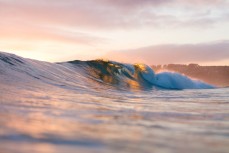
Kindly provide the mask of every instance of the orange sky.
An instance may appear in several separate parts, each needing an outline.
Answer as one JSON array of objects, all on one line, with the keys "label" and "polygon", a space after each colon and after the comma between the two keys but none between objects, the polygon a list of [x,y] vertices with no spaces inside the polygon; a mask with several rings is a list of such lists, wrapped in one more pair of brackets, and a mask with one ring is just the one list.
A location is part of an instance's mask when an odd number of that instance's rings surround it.
[{"label": "orange sky", "polygon": [[25,0],[0,0],[0,50],[6,52],[14,53],[20,56],[53,62],[79,59],[84,60],[88,60],[101,57],[126,62],[144,62],[150,64],[189,63],[198,63],[204,65],[229,65],[229,0],[172,0],[102,0],[87,0],[83,1],[71,0],[61,1],[63,0],[41,0],[37,1]]}]

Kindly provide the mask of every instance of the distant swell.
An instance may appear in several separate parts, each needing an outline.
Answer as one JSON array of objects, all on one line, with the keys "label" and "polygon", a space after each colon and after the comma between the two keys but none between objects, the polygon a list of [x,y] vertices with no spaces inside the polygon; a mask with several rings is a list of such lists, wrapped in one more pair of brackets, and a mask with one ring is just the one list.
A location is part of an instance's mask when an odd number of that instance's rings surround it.
[{"label": "distant swell", "polygon": [[98,60],[86,61],[74,61],[59,63],[51,63],[22,58],[12,54],[4,53],[0,53],[0,75],[3,76],[0,81],[4,81],[4,79],[8,81],[12,80],[13,81],[33,80],[40,81],[47,84],[58,86],[63,86],[66,88],[83,88],[86,86],[93,86],[94,83],[100,84],[100,86],[107,85],[120,88],[131,89],[138,89],[142,90],[147,89],[175,89],[179,90],[184,89],[210,89],[215,87],[213,86],[198,80],[194,80],[188,77],[178,73],[166,72],[159,73],[155,74],[155,72],[148,66],[144,64],[128,64],[111,61]]}]

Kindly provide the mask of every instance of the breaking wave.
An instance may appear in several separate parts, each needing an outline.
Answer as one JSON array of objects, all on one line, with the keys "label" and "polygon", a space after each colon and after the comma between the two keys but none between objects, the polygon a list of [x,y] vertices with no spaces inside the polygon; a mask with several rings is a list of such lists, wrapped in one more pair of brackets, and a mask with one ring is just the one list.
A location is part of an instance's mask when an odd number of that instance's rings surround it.
[{"label": "breaking wave", "polygon": [[1,82],[4,81],[16,82],[21,81],[30,82],[41,82],[47,84],[61,87],[74,89],[75,88],[80,89],[84,89],[99,85],[101,88],[108,85],[109,86],[128,89],[127,88],[144,90],[145,89],[169,89],[177,90],[186,89],[210,89],[215,87],[201,81],[192,79],[184,75],[178,73],[168,72],[155,73],[153,69],[148,66],[144,64],[130,64],[122,63],[111,61],[100,60],[84,61],[74,61],[58,63],[51,63],[45,62],[29,59],[23,58],[12,54],[4,53],[0,53],[0,68]]}]

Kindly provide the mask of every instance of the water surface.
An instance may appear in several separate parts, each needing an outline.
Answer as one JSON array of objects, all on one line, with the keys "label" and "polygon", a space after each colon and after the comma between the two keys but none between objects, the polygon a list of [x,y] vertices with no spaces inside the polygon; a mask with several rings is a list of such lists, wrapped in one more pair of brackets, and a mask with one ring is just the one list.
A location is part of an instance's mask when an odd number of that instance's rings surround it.
[{"label": "water surface", "polygon": [[[123,67],[118,63],[101,63],[87,63],[75,62],[55,64],[26,59],[3,53],[2,52],[0,60],[0,152],[5,153],[74,153],[78,152],[95,153],[114,153],[118,152],[129,153],[137,153],[141,152],[146,153],[158,152],[163,153],[191,153],[195,152],[206,153],[227,153],[229,149],[229,98],[228,100],[229,88],[215,88],[202,82],[196,81],[191,82],[182,76],[175,74],[166,74],[158,79],[172,78],[173,82],[166,86],[163,84],[155,84],[149,80],[148,74],[157,76],[157,74],[150,73],[144,65],[140,72],[131,72],[132,68],[126,64],[124,77],[120,74],[124,73]],[[180,77],[183,83],[186,80],[190,89],[179,89],[186,86],[176,84]]]}]

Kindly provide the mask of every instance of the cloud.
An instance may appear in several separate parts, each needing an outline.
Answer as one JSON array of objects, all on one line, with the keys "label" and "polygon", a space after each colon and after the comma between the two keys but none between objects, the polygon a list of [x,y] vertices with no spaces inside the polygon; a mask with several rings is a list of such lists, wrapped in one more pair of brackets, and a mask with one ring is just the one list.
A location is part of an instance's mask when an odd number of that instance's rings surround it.
[{"label": "cloud", "polygon": [[107,39],[80,32],[76,32],[68,31],[67,30],[58,28],[42,27],[34,25],[26,25],[24,24],[23,26],[17,25],[17,28],[7,26],[7,24],[1,24],[0,26],[1,30],[0,31],[0,35],[3,39],[8,40],[13,39],[26,40],[43,41],[47,41],[63,43],[79,45],[93,45],[107,42]]},{"label": "cloud", "polygon": [[[228,5],[227,1],[221,0],[193,0],[195,1],[187,0],[186,1],[180,0],[92,0],[82,1],[68,0],[64,1],[60,0],[48,0],[50,1],[42,0],[37,1],[23,0],[19,1],[15,0],[0,0],[0,16],[2,21],[4,21],[6,17],[12,21],[34,22],[34,24],[43,25],[49,25],[70,26],[70,27],[102,29],[119,29],[126,28],[149,27],[159,27],[180,26],[185,25],[182,23],[189,23],[197,21],[198,24],[186,24],[186,26],[191,25],[203,25],[201,24],[210,25],[219,22],[225,22],[228,20],[223,20],[225,16],[224,14],[229,12],[226,8]],[[214,10],[214,15],[210,13],[200,18],[198,16],[207,10]],[[197,15],[192,16],[193,12]],[[198,8],[202,6],[202,9]]]},{"label": "cloud", "polygon": [[221,41],[208,43],[192,44],[175,45],[173,44],[158,45],[152,46],[136,49],[121,51],[113,51],[108,53],[105,57],[106,58],[120,61],[133,63],[137,62],[141,62],[149,64],[160,64],[181,63],[193,63],[191,62],[198,63],[211,62],[215,62],[223,60],[229,60],[229,40],[225,41]]}]

